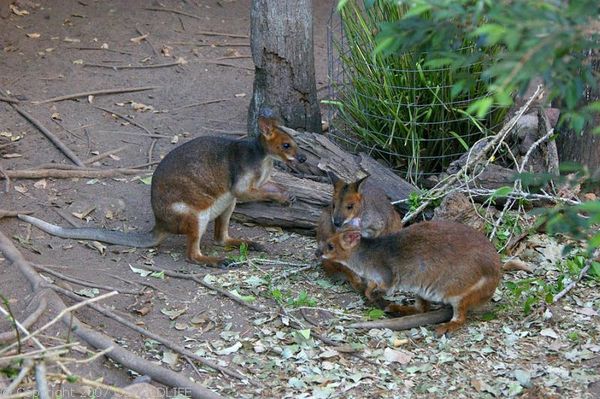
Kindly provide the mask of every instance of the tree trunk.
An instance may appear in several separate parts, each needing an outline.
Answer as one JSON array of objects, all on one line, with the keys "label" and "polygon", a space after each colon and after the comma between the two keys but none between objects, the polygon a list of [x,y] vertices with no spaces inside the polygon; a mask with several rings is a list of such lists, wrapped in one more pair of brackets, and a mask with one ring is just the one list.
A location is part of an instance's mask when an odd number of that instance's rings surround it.
[{"label": "tree trunk", "polygon": [[271,107],[287,127],[321,133],[321,118],[316,89],[313,48],[312,5],[311,0],[252,0],[251,19],[251,47],[255,70],[254,88],[248,115],[248,130],[251,135],[257,135],[257,117],[263,107]]},{"label": "tree trunk", "polygon": [[[600,135],[593,134],[593,130],[600,125],[600,113],[596,112],[590,122],[588,122],[582,134],[578,134],[570,130],[560,133],[557,140],[557,144],[559,155],[560,162],[569,161],[574,162],[588,167],[592,175],[596,176],[600,175]],[[589,88],[586,89],[585,98],[586,103],[600,100],[600,83],[595,89]],[[592,68],[596,75],[600,74],[600,60],[597,59],[598,54],[591,54],[590,59],[592,64]]]}]

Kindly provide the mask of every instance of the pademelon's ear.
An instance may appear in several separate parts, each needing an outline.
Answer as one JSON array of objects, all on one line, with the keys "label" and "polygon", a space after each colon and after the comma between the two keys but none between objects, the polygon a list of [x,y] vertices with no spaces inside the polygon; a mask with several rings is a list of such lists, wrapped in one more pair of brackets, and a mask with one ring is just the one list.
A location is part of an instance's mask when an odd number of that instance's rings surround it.
[{"label": "pademelon's ear", "polygon": [[336,172],[331,171],[327,171],[327,174],[330,180],[333,185],[336,185],[337,182],[341,180],[340,179],[335,173]]},{"label": "pademelon's ear", "polygon": [[276,120],[273,118],[266,117],[260,116],[258,119],[258,127],[261,135],[268,139],[272,138],[274,136],[276,127]]},{"label": "pademelon's ear", "polygon": [[355,187],[357,192],[361,191],[362,186],[363,186],[367,179],[368,179],[369,175],[366,175],[353,183],[353,184]]},{"label": "pademelon's ear", "polygon": [[354,230],[350,230],[342,233],[342,244],[345,249],[349,249],[353,248],[359,244],[360,242],[361,236],[360,231]]}]

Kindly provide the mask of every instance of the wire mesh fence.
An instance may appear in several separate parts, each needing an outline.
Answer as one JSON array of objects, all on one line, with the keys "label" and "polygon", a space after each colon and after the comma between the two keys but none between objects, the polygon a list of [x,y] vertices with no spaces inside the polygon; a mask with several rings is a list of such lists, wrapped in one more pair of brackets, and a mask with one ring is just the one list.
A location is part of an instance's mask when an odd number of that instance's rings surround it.
[{"label": "wire mesh fence", "polygon": [[[483,64],[474,63],[457,70],[449,67],[427,67],[427,61],[433,57],[425,52],[373,57],[372,52],[376,44],[375,39],[378,22],[393,21],[403,11],[397,6],[389,6],[387,2],[376,2],[376,8],[368,10],[356,5],[342,16],[333,9],[328,23],[328,72],[330,81],[328,122],[330,126],[330,136],[350,150],[367,152],[374,157],[385,161],[402,176],[414,182],[440,172],[461,155],[474,143],[489,132],[497,128],[507,110],[495,107],[482,119],[476,119],[465,111],[473,102],[487,96],[487,86],[481,75]],[[472,52],[479,50],[474,45],[463,45],[455,51]],[[458,81],[464,88],[463,92],[457,94],[453,90]]]}]

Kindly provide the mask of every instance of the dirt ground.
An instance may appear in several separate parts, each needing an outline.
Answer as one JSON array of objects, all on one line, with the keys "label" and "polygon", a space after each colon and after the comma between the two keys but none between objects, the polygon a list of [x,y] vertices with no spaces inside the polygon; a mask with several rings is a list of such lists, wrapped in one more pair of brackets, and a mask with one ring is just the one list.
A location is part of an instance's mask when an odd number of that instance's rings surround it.
[{"label": "dirt ground", "polygon": [[[232,224],[231,235],[254,238],[269,248],[268,254],[249,253],[251,260],[235,270],[222,272],[184,262],[184,237],[171,237],[157,250],[144,250],[57,239],[10,217],[0,220],[0,230],[12,239],[28,260],[76,278],[125,289],[140,289],[143,281],[154,286],[145,296],[119,295],[103,302],[118,314],[198,354],[244,374],[248,380],[238,380],[197,365],[198,370],[166,348],[86,308],[76,311],[78,318],[115,339],[117,343],[152,361],[185,374],[225,397],[248,398],[500,397],[557,398],[599,397],[600,356],[597,283],[585,281],[556,306],[525,316],[519,307],[513,305],[505,286],[499,288],[493,305],[496,317],[486,322],[481,312],[471,317],[468,325],[448,338],[435,338],[432,329],[422,328],[403,332],[347,330],[346,324],[366,317],[369,307],[346,284],[332,283],[316,268],[288,275],[313,261],[314,239],[273,228]],[[248,35],[250,0],[136,1],[19,2],[8,19],[0,19],[0,89],[24,100],[38,100],[89,90],[157,85],[154,90],[22,106],[69,146],[82,160],[124,146],[123,150],[92,165],[102,168],[126,167],[155,161],[186,140],[205,134],[244,135],[253,79]],[[121,178],[12,180],[6,193],[2,182],[0,209],[33,211],[36,216],[54,223],[99,226],[114,229],[149,230],[153,224],[146,178],[152,171],[151,165],[146,172]],[[0,145],[0,165],[3,170],[26,169],[49,163],[69,165],[63,154],[7,104],[0,102]],[[205,280],[276,312],[282,303],[289,316],[256,312],[184,278],[141,276],[137,270],[146,267],[205,274]],[[31,294],[29,283],[5,260],[0,258],[0,293],[8,298],[17,317],[26,313]],[[323,97],[327,83],[326,25],[334,1],[314,1],[317,85]],[[134,374],[103,358],[75,368],[80,375],[120,387],[131,383]],[[550,272],[561,257],[550,244],[537,243],[527,253],[539,276]],[[143,130],[96,107],[103,107],[127,116],[156,134],[167,136],[153,139]],[[179,62],[171,67],[119,70],[88,65],[152,65]],[[210,231],[203,240],[203,250],[237,256],[239,252],[213,246]],[[66,391],[64,397],[111,397],[107,391],[86,392]],[[163,6],[199,16],[200,20],[183,15],[144,9]],[[318,333],[344,345],[336,350],[315,337]],[[85,287],[49,276],[60,285],[78,291]],[[65,338],[65,330],[57,326],[45,339]],[[204,35],[205,31],[224,32],[242,37]],[[362,360],[343,352],[354,350],[361,354]],[[7,322],[0,322],[0,332],[10,329]],[[510,274],[506,279],[520,279],[522,274]],[[305,328],[294,327],[297,318]]]}]

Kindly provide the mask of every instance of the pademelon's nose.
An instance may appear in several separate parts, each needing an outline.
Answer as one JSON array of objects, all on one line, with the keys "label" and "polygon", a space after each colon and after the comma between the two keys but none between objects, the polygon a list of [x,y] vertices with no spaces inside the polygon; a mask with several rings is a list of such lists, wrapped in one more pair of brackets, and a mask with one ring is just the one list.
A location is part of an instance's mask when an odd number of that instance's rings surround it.
[{"label": "pademelon's nose", "polygon": [[304,163],[306,160],[307,159],[305,155],[301,153],[298,153],[296,156],[297,161],[300,163]]}]

